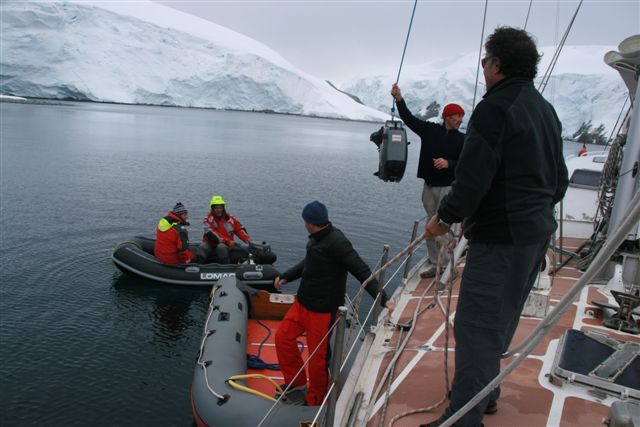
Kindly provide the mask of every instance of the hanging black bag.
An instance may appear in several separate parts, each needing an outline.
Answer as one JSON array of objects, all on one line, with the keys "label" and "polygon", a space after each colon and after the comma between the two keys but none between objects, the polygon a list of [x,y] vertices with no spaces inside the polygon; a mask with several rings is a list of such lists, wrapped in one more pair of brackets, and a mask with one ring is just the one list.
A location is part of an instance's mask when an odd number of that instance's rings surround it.
[{"label": "hanging black bag", "polygon": [[379,164],[378,171],[373,174],[384,181],[399,182],[403,177],[406,166],[408,150],[407,147],[409,143],[407,140],[406,131],[403,127],[400,121],[391,120],[385,122],[385,125],[375,132],[370,135],[370,140],[378,146],[379,156]]}]

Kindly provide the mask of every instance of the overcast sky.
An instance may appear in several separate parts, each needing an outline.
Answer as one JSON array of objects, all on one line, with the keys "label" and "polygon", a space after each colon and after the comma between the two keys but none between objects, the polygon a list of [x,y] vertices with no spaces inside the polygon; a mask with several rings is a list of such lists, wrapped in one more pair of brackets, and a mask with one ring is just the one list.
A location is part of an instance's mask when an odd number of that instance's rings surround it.
[{"label": "overcast sky", "polygon": [[[294,1],[256,0],[252,1],[175,0],[158,2],[224,26],[248,36],[272,48],[294,65],[312,75],[339,83],[346,78],[371,71],[387,71],[397,73],[414,2],[410,0],[362,1],[350,0]],[[420,0],[417,6],[404,64],[417,64],[479,50],[485,1],[442,1]],[[616,45],[627,36],[640,33],[640,0],[584,0],[566,44],[581,45]],[[539,45],[554,45],[560,41],[579,3],[572,0],[533,0],[526,29],[537,37]],[[530,1],[504,1],[490,0],[488,4],[485,37],[498,25],[524,26]]]}]

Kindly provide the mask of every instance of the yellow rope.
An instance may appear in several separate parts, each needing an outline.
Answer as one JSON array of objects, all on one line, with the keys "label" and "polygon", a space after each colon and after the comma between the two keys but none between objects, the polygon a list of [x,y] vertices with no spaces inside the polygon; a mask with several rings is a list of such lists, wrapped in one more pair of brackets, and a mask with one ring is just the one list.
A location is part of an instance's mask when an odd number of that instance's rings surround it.
[{"label": "yellow rope", "polygon": [[246,386],[244,386],[235,382],[237,380],[252,378],[263,379],[269,381],[275,388],[280,394],[284,394],[282,388],[271,378],[262,374],[244,374],[242,375],[237,375],[229,377],[226,381],[227,384],[233,388],[242,391],[261,397],[274,402],[276,401],[276,399],[259,391]]}]

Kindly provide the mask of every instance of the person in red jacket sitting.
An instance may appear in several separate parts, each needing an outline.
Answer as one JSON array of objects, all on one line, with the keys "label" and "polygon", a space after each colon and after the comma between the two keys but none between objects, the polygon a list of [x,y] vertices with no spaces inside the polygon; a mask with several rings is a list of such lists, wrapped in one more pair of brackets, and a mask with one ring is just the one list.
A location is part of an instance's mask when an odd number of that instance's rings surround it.
[{"label": "person in red jacket sitting", "polygon": [[248,258],[249,254],[248,248],[239,244],[235,240],[236,236],[247,245],[251,243],[251,239],[243,225],[232,215],[226,212],[226,203],[222,197],[214,195],[210,202],[210,211],[207,216],[203,219],[204,230],[203,243],[203,253],[205,257],[215,249],[215,254],[219,262],[223,264],[235,263],[242,259]]},{"label": "person in red jacket sitting", "polygon": [[587,155],[587,150],[586,143],[583,143],[582,147],[579,149],[578,153],[578,157]]},{"label": "person in red jacket sitting", "polygon": [[154,250],[154,256],[162,262],[166,264],[185,264],[196,260],[196,255],[191,252],[188,248],[188,232],[186,228],[189,224],[187,220],[188,218],[188,212],[182,203],[178,202],[170,212],[165,217],[160,220],[156,229],[156,238]]}]

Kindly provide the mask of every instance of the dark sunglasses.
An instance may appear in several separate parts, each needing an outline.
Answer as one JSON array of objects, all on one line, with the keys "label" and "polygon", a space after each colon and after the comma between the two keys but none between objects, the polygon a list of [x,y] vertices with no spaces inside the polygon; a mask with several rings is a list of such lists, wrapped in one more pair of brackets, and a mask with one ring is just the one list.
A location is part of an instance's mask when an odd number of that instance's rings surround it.
[{"label": "dark sunglasses", "polygon": [[492,56],[488,56],[481,59],[481,64],[482,68],[484,68],[488,61],[494,57]]}]

